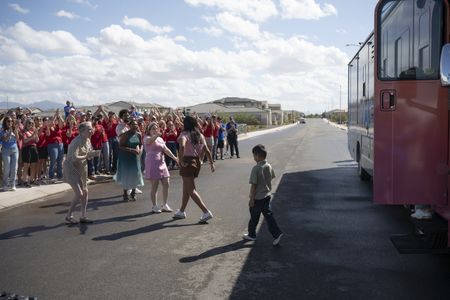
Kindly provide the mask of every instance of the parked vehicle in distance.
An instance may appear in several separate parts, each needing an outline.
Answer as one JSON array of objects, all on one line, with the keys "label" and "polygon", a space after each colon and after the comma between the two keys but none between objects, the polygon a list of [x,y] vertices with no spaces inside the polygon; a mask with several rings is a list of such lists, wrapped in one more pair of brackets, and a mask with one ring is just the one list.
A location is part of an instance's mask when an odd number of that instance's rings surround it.
[{"label": "parked vehicle in distance", "polygon": [[304,117],[300,117],[299,122],[299,123],[304,124],[306,123],[306,121]]}]

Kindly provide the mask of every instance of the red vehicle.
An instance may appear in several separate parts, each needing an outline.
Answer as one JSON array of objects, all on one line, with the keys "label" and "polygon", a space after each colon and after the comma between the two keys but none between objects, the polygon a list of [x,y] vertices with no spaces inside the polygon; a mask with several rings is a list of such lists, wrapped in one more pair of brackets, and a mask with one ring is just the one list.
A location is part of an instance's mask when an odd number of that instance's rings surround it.
[{"label": "red vehicle", "polygon": [[[419,204],[430,205],[437,214],[434,218],[445,222],[445,232],[432,222],[422,222],[419,229],[421,239],[431,248],[439,247],[443,244],[450,247],[449,231],[450,210],[449,201],[450,140],[449,133],[450,96],[448,87],[450,83],[450,48],[450,12],[448,0],[380,0],[375,11],[375,28],[348,65],[349,95],[348,103],[349,111],[348,136],[349,150],[352,156],[358,163],[358,171],[361,178],[365,180],[373,178],[374,202],[380,204],[415,205]],[[424,230],[431,237],[425,238]]]}]

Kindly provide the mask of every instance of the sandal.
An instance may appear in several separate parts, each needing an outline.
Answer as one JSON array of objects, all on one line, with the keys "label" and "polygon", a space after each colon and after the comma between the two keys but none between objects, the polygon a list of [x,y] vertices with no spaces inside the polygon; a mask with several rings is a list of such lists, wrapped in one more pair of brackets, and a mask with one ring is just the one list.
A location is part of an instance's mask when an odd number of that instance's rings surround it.
[{"label": "sandal", "polygon": [[72,216],[70,217],[65,217],[65,224],[69,225],[78,224],[79,222]]},{"label": "sandal", "polygon": [[80,223],[85,224],[92,224],[94,221],[86,217],[84,218],[80,218]]}]

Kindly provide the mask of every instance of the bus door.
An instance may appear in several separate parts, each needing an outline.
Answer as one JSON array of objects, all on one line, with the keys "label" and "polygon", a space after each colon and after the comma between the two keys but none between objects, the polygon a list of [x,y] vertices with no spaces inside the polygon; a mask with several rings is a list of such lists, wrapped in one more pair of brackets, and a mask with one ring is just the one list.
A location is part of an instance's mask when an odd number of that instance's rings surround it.
[{"label": "bus door", "polygon": [[443,0],[403,0],[397,1],[383,0],[378,3],[375,15],[375,65],[374,138],[374,201],[383,204],[444,204],[448,201],[446,197],[448,175],[448,92],[440,83],[439,61],[442,44],[443,28]]}]

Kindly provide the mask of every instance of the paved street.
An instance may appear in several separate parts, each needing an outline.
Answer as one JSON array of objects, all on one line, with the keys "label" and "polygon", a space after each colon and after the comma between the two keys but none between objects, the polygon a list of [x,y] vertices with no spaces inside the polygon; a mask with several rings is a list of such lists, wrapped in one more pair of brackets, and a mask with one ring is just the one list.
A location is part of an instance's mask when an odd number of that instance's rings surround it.
[{"label": "paved street", "polygon": [[[204,166],[197,184],[200,193],[215,217],[207,225],[199,225],[200,210],[190,201],[186,220],[172,220],[172,214],[150,214],[149,184],[136,202],[122,203],[120,187],[111,182],[90,187],[90,202],[88,215],[96,221],[93,225],[68,227],[62,222],[72,193],[59,194],[44,201],[36,202],[0,212],[0,290],[47,299],[321,299],[448,299],[450,295],[450,257],[446,255],[399,255],[389,239],[390,234],[409,232],[411,228],[406,211],[401,207],[384,207],[371,204],[371,185],[358,180],[355,164],[348,153],[346,132],[319,120],[307,120],[306,124],[298,125],[282,131],[250,138],[240,143],[241,158],[217,162],[217,171],[212,173]],[[256,242],[245,242],[241,239],[248,222],[248,178],[253,162],[250,148],[259,142],[265,144],[270,152],[268,157],[277,175],[273,208],[279,225],[286,234],[279,247],[273,247],[266,226],[262,225]],[[181,179],[176,172],[172,172],[169,201],[174,210],[180,205]]]}]

